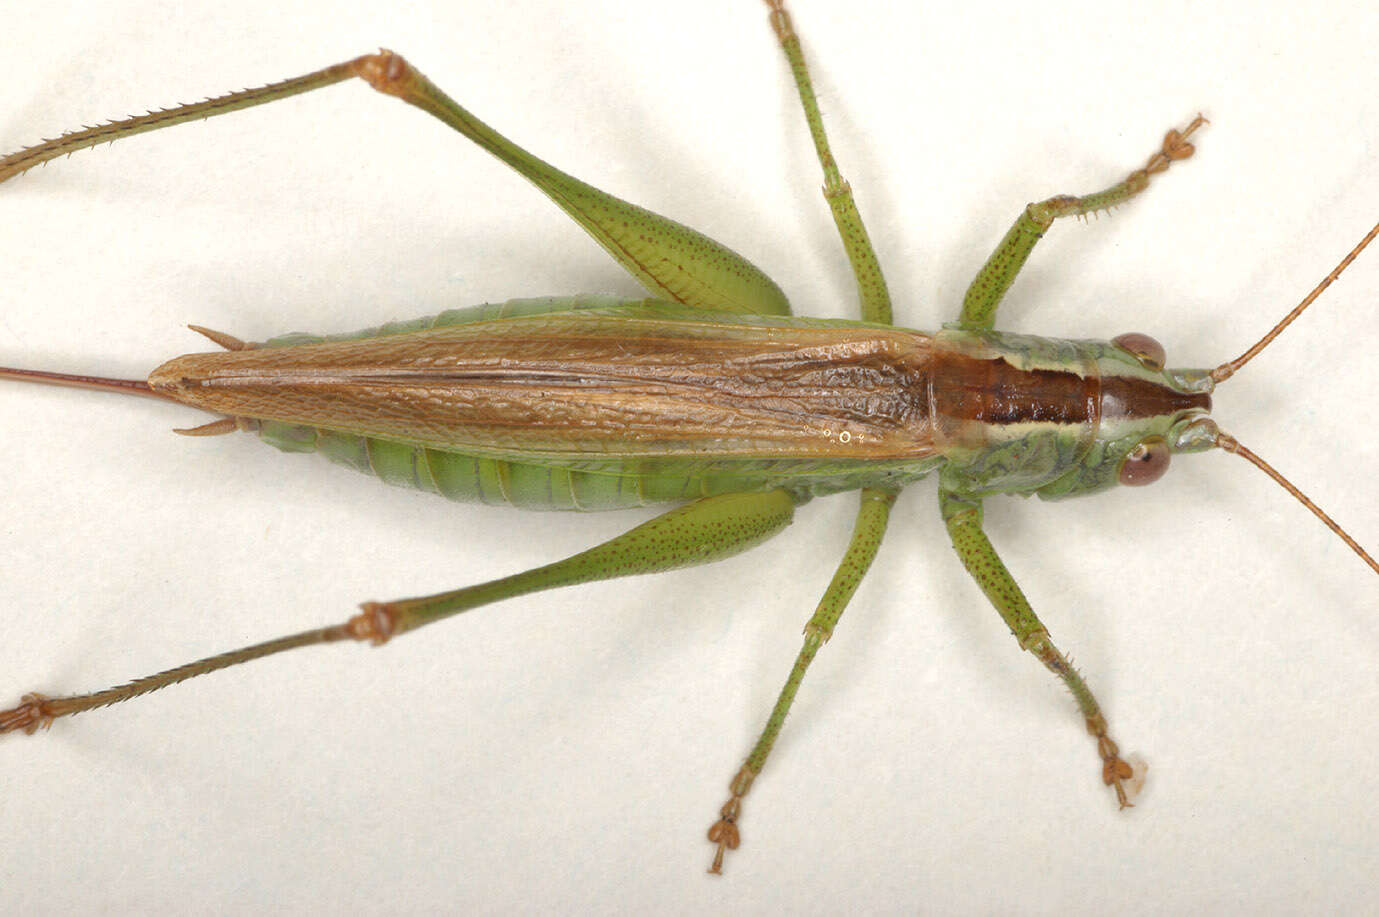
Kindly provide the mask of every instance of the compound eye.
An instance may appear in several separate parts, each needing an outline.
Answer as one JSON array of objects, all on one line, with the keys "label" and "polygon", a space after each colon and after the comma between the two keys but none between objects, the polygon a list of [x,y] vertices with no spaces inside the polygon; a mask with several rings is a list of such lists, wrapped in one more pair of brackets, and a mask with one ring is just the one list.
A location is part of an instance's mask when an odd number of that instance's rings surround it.
[{"label": "compound eye", "polygon": [[1141,333],[1126,333],[1113,338],[1112,343],[1122,348],[1134,356],[1147,368],[1155,370],[1161,370],[1165,367],[1166,355],[1163,347],[1156,339]]},{"label": "compound eye", "polygon": [[1160,437],[1152,437],[1138,443],[1123,460],[1118,473],[1119,483],[1129,486],[1142,486],[1152,483],[1162,477],[1167,470],[1170,462],[1170,451],[1166,442]]}]

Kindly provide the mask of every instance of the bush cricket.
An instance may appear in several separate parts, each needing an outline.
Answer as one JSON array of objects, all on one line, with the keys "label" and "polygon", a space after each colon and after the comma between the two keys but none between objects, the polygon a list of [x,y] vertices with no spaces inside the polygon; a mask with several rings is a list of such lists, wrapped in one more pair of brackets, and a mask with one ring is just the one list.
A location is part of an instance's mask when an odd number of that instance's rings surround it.
[{"label": "bush cricket", "polygon": [[[1179,177],[1174,179],[1174,181],[1183,181],[1183,177]],[[1189,167],[1185,168],[1186,169],[1182,171],[1190,172],[1191,170],[1190,164]],[[1034,258],[1038,259],[1038,251],[1037,251],[1035,252],[1034,253]],[[1080,192],[1085,189],[1070,189],[1075,191],[1076,192]],[[1096,232],[1096,228],[1092,228],[1091,230],[1088,230],[1088,232]],[[1173,347],[1172,342],[1166,342],[1164,343],[1168,343],[1169,347]],[[466,100],[462,98],[458,100],[462,102],[462,104]],[[1153,190],[1150,190],[1150,196],[1153,196]],[[1156,178],[1156,179],[1153,180],[1157,182],[1161,180]],[[1066,629],[1062,631],[1064,632],[1062,633],[1066,633]],[[1172,351],[1170,355],[1168,356],[1172,356]],[[482,114],[484,113],[479,113]]]}]

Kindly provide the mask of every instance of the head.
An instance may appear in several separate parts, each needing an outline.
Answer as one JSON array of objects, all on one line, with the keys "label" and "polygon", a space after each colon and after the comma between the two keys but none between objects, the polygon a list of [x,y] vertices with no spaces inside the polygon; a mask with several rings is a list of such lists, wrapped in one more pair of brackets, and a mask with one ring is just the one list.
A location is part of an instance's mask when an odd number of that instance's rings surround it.
[{"label": "head", "polygon": [[[1152,483],[1164,474],[1173,453],[1200,452],[1216,447],[1246,459],[1283,487],[1338,536],[1371,568],[1379,574],[1379,564],[1325,512],[1278,472],[1232,436],[1220,430],[1209,416],[1209,393],[1259,353],[1320,296],[1379,233],[1377,224],[1305,298],[1242,356],[1209,370],[1164,370],[1164,348],[1145,334],[1125,334],[1105,343],[1097,355],[1098,366],[1120,375],[1122,365],[1129,365],[1130,377],[1150,378],[1161,390],[1178,395],[1197,395],[1202,403],[1143,418],[1138,422],[1114,423],[1103,432],[1099,429],[1092,449],[1085,452],[1079,466],[1038,491],[1042,497],[1053,499],[1103,489],[1111,484],[1111,469],[1116,482],[1136,486]],[[1125,358],[1140,366],[1137,371]]]},{"label": "head", "polygon": [[1080,341],[1076,343],[1087,366],[1094,365],[1099,384],[1095,422],[1090,427],[1088,439],[1072,469],[1037,490],[1042,499],[1057,499],[1099,492],[1115,485],[1145,486],[1165,475],[1173,454],[1205,451],[1216,446],[1220,431],[1210,416],[1212,391],[1215,383],[1210,372],[1203,370],[1165,369],[1165,348],[1150,336],[1131,332],[1108,341]]}]

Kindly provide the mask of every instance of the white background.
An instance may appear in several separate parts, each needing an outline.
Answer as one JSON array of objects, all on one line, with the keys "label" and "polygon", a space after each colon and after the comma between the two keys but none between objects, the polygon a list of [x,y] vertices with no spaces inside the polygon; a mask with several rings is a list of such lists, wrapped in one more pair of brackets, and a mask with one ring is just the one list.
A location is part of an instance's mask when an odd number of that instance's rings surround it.
[{"label": "white background", "polygon": [[[528,598],[465,616],[384,647],[301,651],[58,724],[47,735],[0,739],[0,896],[9,912],[507,911],[1008,912],[1321,911],[1369,906],[1378,857],[1371,769],[1379,755],[1379,593],[1373,573],[1263,476],[1223,454],[1180,458],[1159,485],[1061,504],[991,500],[987,529],[1048,625],[1105,703],[1115,737],[1152,765],[1141,806],[1118,814],[1072,703],[1013,641],[950,552],[928,482],[902,496],[877,565],[810,674],[774,757],[746,803],[743,847],[712,880],[705,832],[787,672],[803,625],[849,535],[853,497],[815,501],[769,546],[715,567]],[[867,0],[794,3],[837,152],[887,269],[899,323],[928,329],[954,317],[966,283],[1027,200],[1101,189],[1144,161],[1167,128],[1206,112],[1199,152],[1114,216],[1053,229],[1006,300],[1001,327],[1064,337],[1153,332],[1176,365],[1214,366],[1252,344],[1379,218],[1377,18],[1371,6],[1048,2],[958,14]],[[415,110],[354,84],[83,153],[0,188],[0,363],[132,376],[204,343],[180,327],[190,321],[256,339],[291,330],[340,331],[506,297],[638,288],[576,227],[519,178]],[[746,254],[781,283],[802,315],[850,316],[854,299],[795,99],[760,2],[726,2],[325,3],[251,0],[234,4],[47,3],[7,17],[0,146],[8,150],[84,123],[298,74],[385,44],[511,138],[593,184],[691,224]],[[0,385],[0,692],[89,690],[226,648],[345,618],[358,601],[428,593],[541,564],[628,528],[647,514],[519,514],[390,489],[312,457],[281,456],[245,436],[186,441],[167,432],[198,417],[151,401]],[[1371,547],[1379,544],[1374,395],[1378,252],[1217,396],[1221,425],[1274,462]]]}]

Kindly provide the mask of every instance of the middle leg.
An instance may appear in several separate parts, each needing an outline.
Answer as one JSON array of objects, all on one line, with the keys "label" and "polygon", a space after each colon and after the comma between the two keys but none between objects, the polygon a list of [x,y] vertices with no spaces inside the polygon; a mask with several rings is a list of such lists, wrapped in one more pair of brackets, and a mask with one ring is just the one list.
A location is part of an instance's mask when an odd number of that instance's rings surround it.
[{"label": "middle leg", "polygon": [[799,39],[782,0],[765,0],[771,10],[770,21],[789,63],[825,180],[823,190],[858,285],[861,315],[864,321],[892,324],[892,311],[888,290],[878,259],[853,198],[851,187],[841,174],[831,151]]},{"label": "middle leg", "polygon": [[743,799],[764,766],[788,714],[808,667],[823,644],[827,642],[844,610],[870,566],[882,539],[898,492],[875,489],[863,490],[862,500],[849,546],[814,614],[804,628],[804,644],[769,716],[766,726],[743,764],[730,783],[730,797],[721,808],[719,820],[709,829],[708,839],[717,846],[709,873],[720,873],[725,853],[740,846],[740,833],[737,826]]}]

